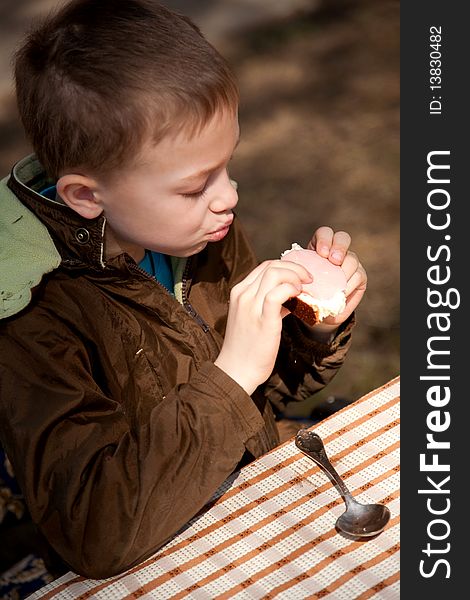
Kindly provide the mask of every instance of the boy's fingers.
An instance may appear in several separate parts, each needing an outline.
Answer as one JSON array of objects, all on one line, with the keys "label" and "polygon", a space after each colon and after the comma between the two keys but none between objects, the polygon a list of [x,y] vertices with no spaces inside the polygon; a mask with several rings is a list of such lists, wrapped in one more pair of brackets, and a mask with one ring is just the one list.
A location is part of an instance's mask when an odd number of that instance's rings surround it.
[{"label": "boy's fingers", "polygon": [[324,226],[317,229],[312,239],[308,244],[308,248],[316,251],[317,253],[326,258],[329,256],[330,250],[332,244],[334,233],[333,229],[330,227]]},{"label": "boy's fingers", "polygon": [[244,289],[255,281],[269,266],[271,261],[264,261],[256,267],[241,281],[232,289],[236,288],[240,291]]},{"label": "boy's fingers", "polygon": [[265,261],[259,265],[244,278],[236,287],[238,291],[242,291],[253,285],[256,293],[258,290],[264,277],[267,276],[272,283],[271,287],[282,281],[282,277],[288,276],[287,281],[291,281],[292,276],[296,277],[305,283],[309,283],[313,280],[311,275],[302,265],[288,261],[274,260],[276,261]]},{"label": "boy's fingers", "polygon": [[337,265],[341,265],[347,253],[349,247],[351,243],[351,237],[348,233],[343,231],[335,232],[333,239],[328,258],[333,263]]},{"label": "boy's fingers", "polygon": [[346,255],[351,242],[351,237],[347,232],[343,231],[334,232],[332,228],[325,226],[318,228],[308,246],[309,249],[316,250],[318,254],[328,259],[334,264],[341,265]]},{"label": "boy's fingers", "polygon": [[269,291],[265,296],[262,307],[262,317],[270,319],[286,316],[290,312],[281,305],[290,298],[299,295],[299,289],[294,285],[290,283],[282,283]]},{"label": "boy's fingers", "polygon": [[360,264],[357,255],[353,252],[349,251],[346,256],[341,266],[341,267],[345,274],[348,280],[352,275],[358,268]]},{"label": "boy's fingers", "polygon": [[367,275],[363,267],[359,264],[357,269],[348,280],[345,292],[347,298],[349,298],[350,294],[355,291],[361,290],[365,290],[367,286]]},{"label": "boy's fingers", "polygon": [[255,301],[260,302],[259,306],[262,313],[263,309],[263,305],[266,296],[267,296],[275,289],[283,286],[287,284],[290,285],[294,295],[298,295],[301,291],[301,281],[298,274],[295,271],[288,269],[275,268],[265,271],[261,277],[258,288],[255,295]]},{"label": "boy's fingers", "polygon": [[349,279],[344,292],[346,294],[346,298],[349,298],[350,294],[356,290],[360,289],[365,290],[367,285],[367,278],[364,270],[361,266]]},{"label": "boy's fingers", "polygon": [[263,297],[273,288],[284,283],[290,283],[296,286],[300,293],[303,283],[311,283],[313,279],[309,272],[301,265],[287,261],[279,261],[263,272],[259,277],[259,286],[256,294],[258,298]]},{"label": "boy's fingers", "polygon": [[313,275],[302,265],[298,263],[287,260],[279,261],[274,262],[273,267],[275,268],[282,269],[282,270],[286,269],[294,271],[300,278],[303,283],[311,283],[313,280]]}]

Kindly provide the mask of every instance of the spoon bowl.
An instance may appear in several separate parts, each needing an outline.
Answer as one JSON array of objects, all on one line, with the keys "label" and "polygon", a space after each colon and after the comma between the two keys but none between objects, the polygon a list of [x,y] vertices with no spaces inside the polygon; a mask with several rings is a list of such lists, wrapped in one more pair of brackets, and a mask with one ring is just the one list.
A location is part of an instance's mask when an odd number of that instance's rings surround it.
[{"label": "spoon bowl", "polygon": [[336,527],[344,533],[353,537],[370,537],[379,534],[386,526],[390,518],[390,510],[382,504],[363,504],[355,500],[344,482],[332,465],[328,458],[321,438],[312,431],[303,429],[298,432],[295,439],[295,444],[298,449],[312,460],[328,475],[340,492],[346,505],[346,511],[336,520]]},{"label": "spoon bowl", "polygon": [[355,537],[368,537],[375,536],[383,530],[390,518],[390,511],[386,506],[379,504],[363,504],[355,501],[348,506],[346,511],[338,518],[336,524],[337,528],[346,533]]}]

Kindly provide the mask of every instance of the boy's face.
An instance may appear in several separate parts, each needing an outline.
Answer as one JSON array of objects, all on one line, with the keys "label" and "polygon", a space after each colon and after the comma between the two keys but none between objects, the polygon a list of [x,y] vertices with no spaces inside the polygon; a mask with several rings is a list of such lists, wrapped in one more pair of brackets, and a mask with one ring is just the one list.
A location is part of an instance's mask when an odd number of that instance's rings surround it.
[{"label": "boy's face", "polygon": [[150,146],[144,151],[137,167],[120,172],[105,182],[97,182],[96,196],[107,219],[108,237],[119,247],[124,248],[137,260],[142,259],[144,248],[179,257],[192,255],[202,250],[208,243],[221,240],[226,235],[233,220],[232,210],[238,202],[237,192],[230,182],[227,167],[239,138],[238,118],[226,111],[217,114],[200,132],[190,139],[182,132],[173,137],[167,137],[156,145]]}]

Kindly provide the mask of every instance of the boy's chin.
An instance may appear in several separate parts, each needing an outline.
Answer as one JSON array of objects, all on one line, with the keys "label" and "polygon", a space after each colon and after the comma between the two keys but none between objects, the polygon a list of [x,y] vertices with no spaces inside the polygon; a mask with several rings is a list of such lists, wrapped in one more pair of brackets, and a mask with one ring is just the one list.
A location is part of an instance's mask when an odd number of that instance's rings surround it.
[{"label": "boy's chin", "polygon": [[204,250],[209,242],[205,241],[193,247],[188,249],[184,249],[176,250],[168,254],[178,258],[188,258],[197,254]]}]

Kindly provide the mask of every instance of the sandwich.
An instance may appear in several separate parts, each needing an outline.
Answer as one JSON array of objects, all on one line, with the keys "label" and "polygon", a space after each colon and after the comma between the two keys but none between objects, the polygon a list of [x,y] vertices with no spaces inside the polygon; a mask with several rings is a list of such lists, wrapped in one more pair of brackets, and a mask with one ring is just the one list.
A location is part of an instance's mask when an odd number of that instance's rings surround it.
[{"label": "sandwich", "polygon": [[329,316],[335,316],[339,314],[345,309],[346,301],[345,291],[347,283],[346,275],[340,266],[335,265],[313,250],[305,249],[294,242],[291,248],[281,254],[281,259],[301,264],[310,272],[314,282],[302,285],[302,291],[298,296],[290,298],[283,304],[289,311],[310,325],[314,325],[322,321]]}]

